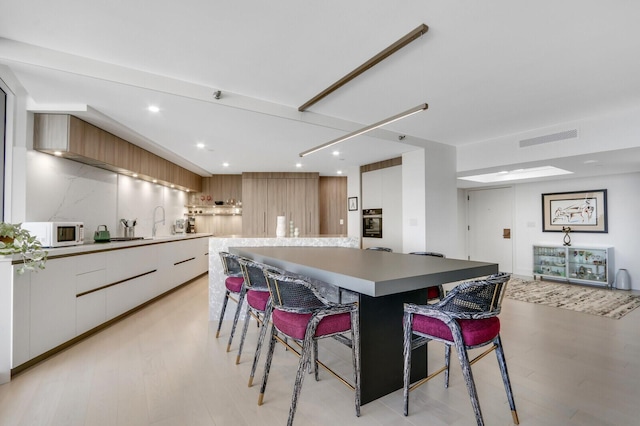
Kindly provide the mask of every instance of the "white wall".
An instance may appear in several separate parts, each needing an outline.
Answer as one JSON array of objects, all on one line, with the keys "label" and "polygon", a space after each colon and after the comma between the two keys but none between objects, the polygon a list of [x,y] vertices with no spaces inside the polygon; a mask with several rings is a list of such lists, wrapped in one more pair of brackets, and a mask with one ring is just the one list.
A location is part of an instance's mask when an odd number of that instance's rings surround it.
[{"label": "white wall", "polygon": [[[419,150],[402,155],[402,180],[403,224],[403,252],[408,253],[416,251],[427,251],[426,210],[426,190],[425,165],[426,161],[425,157],[424,148]],[[436,251],[434,248],[430,251]]]},{"label": "white wall", "polygon": [[[640,209],[640,200],[638,189],[640,185],[640,173],[633,173],[585,179],[570,179],[514,185],[515,208],[513,229],[514,259],[514,275],[532,277],[532,245],[540,243],[562,244],[564,234],[556,232],[542,232],[542,209],[541,194],[547,193],[607,189],[608,219],[608,233],[571,233],[572,246],[589,245],[614,246],[615,271],[621,268],[628,269],[634,289],[640,290],[640,263],[637,258],[640,251],[640,223],[637,219],[637,213]],[[460,204],[460,214],[464,215],[465,204]]]},{"label": "white wall", "polygon": [[347,172],[347,197],[357,197],[358,201],[358,209],[355,211],[348,211],[347,221],[348,227],[348,236],[360,238],[361,236],[361,219],[362,203],[361,190],[360,167],[350,167]]},{"label": "white wall", "polygon": [[455,148],[443,144],[431,143],[425,148],[410,152],[403,155],[403,180],[402,184],[403,198],[403,221],[404,227],[403,252],[422,251],[431,251],[443,253],[448,257],[460,258],[465,253],[460,248],[458,237],[459,233],[458,218],[458,193],[456,187],[456,173],[455,169],[456,155]]},{"label": "white wall", "polygon": [[[123,236],[123,227],[120,223],[120,219],[137,219],[136,236],[150,236],[153,223],[153,211],[156,206],[165,207],[165,225],[158,224],[157,235],[169,235],[175,219],[184,218],[184,208],[187,193],[135,179],[81,163],[33,151],[26,151],[27,180],[26,191],[26,221],[80,221],[85,223],[85,242],[92,242],[94,232],[99,225],[106,225],[112,236]],[[155,220],[160,220],[162,216],[159,210]]]},{"label": "white wall", "polygon": [[[448,257],[458,257],[457,232],[457,217],[458,209],[456,167],[456,147],[435,143],[431,143],[425,150],[426,227],[427,251],[433,251],[443,253]],[[405,185],[411,184],[408,181]]]}]

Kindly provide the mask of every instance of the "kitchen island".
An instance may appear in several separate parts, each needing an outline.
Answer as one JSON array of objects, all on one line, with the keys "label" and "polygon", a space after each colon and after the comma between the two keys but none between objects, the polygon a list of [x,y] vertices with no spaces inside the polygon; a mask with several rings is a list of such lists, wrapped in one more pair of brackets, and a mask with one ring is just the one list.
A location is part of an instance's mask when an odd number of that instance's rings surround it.
[{"label": "kitchen island", "polygon": [[[356,294],[359,305],[361,373],[361,402],[365,404],[403,387],[403,335],[402,320],[404,303],[426,303],[428,287],[498,273],[498,264],[452,259],[346,248],[300,247],[232,247],[229,252],[349,290]],[[411,381],[414,382],[427,376],[426,345],[414,350],[412,357]]]}]

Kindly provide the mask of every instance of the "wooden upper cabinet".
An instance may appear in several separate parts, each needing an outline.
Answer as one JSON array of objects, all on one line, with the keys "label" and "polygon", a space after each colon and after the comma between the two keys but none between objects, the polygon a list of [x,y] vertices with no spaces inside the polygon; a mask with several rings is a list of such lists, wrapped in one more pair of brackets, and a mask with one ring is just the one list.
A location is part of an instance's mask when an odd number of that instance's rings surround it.
[{"label": "wooden upper cabinet", "polygon": [[242,185],[243,219],[243,234],[248,235],[258,235],[275,236],[276,216],[286,216],[286,229],[287,237],[290,233],[290,222],[293,221],[294,228],[298,227],[300,236],[318,235],[319,231],[318,206],[318,173],[243,173]]},{"label": "wooden upper cabinet", "polygon": [[140,149],[140,174],[153,178],[159,179],[158,170],[158,165],[157,156],[145,150]]},{"label": "wooden upper cabinet", "polygon": [[68,136],[68,148],[69,152],[80,154],[84,151],[83,145],[84,133],[84,126],[85,122],[75,117],[71,116],[67,116]]},{"label": "wooden upper cabinet", "polygon": [[[243,235],[248,236],[259,236],[263,237],[268,235],[267,216],[267,207],[268,203],[267,194],[267,179],[252,179],[242,179],[242,193],[243,197],[242,204],[243,209],[242,226]],[[275,237],[275,220],[273,226],[273,234]]]},{"label": "wooden upper cabinet", "polygon": [[115,137],[114,142],[114,146],[115,166],[119,167],[125,170],[133,171],[133,154],[134,146],[126,141],[118,137]]},{"label": "wooden upper cabinet", "polygon": [[103,161],[107,164],[114,166],[116,166],[116,137],[112,134],[108,132],[101,131],[99,135],[99,143],[100,155]]},{"label": "wooden upper cabinet", "polygon": [[36,114],[34,121],[34,149],[52,154],[56,151],[62,151],[64,157],[84,163],[120,173],[136,173],[149,179],[155,179],[167,184],[172,184],[180,188],[198,192],[201,190],[201,177],[158,156],[76,117],[64,114]]},{"label": "wooden upper cabinet", "polygon": [[325,176],[319,178],[319,199],[323,201],[319,205],[319,223],[320,221],[319,233],[324,235],[328,234],[332,235],[347,234],[347,218],[348,214],[347,203],[347,177]]}]

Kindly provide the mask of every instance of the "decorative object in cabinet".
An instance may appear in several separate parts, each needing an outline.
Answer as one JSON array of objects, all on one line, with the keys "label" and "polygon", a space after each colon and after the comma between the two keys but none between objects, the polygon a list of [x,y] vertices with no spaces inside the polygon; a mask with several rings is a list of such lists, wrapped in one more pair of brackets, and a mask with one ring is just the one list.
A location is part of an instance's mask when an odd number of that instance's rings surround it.
[{"label": "decorative object in cabinet", "polygon": [[218,215],[223,216],[242,216],[242,207],[237,205],[225,205],[221,206],[215,205],[190,205],[184,207],[188,210],[184,215],[191,216],[214,216]]},{"label": "decorative object in cabinet", "polygon": [[576,283],[611,287],[613,282],[614,258],[613,247],[572,247],[548,245],[534,245],[533,250],[533,276],[546,279],[559,280]]}]

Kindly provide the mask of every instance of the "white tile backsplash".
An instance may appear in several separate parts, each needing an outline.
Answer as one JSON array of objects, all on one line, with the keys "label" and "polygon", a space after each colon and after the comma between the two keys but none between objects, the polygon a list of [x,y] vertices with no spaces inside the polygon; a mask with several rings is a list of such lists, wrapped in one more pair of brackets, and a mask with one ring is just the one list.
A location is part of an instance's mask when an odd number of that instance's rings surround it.
[{"label": "white tile backsplash", "polygon": [[[162,206],[165,210],[165,225],[158,224],[157,235],[169,235],[176,219],[184,218],[184,208],[187,198],[185,192],[143,181],[77,162],[34,151],[27,151],[27,202],[26,221],[82,221],[85,225],[85,242],[92,242],[94,232],[99,225],[107,225],[112,236],[123,236],[124,231],[119,219],[137,219],[136,236],[150,236],[153,223],[153,213],[156,206]],[[162,216],[160,208],[156,215],[156,220],[160,220]]]}]

